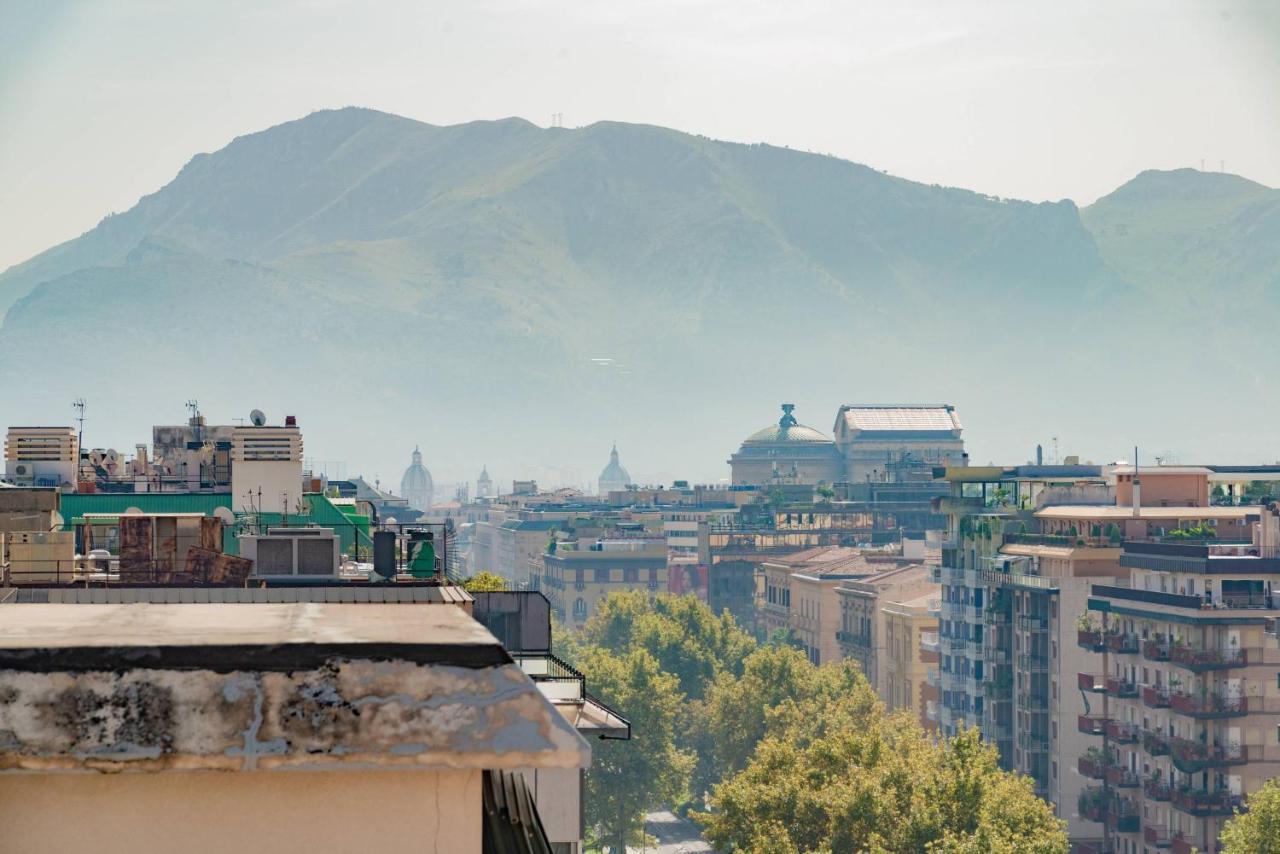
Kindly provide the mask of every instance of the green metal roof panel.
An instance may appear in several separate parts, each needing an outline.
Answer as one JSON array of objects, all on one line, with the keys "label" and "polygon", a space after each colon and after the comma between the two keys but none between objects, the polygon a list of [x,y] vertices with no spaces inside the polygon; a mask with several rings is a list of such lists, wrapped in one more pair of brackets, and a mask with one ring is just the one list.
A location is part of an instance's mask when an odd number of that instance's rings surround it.
[{"label": "green metal roof panel", "polygon": [[61,496],[61,513],[65,520],[83,516],[88,513],[122,514],[131,508],[136,508],[144,513],[199,513],[210,516],[219,508],[232,509],[232,496],[228,493],[74,493]]}]

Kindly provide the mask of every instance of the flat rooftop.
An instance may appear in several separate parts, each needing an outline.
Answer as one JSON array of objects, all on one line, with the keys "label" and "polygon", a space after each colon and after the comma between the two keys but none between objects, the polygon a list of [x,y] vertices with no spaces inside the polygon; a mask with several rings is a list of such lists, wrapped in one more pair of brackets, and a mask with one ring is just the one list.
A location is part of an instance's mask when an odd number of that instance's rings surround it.
[{"label": "flat rooftop", "polygon": [[221,603],[217,604],[106,604],[77,608],[61,604],[29,604],[3,609],[3,630],[0,634],[0,666],[18,670],[83,670],[114,667],[175,668],[289,670],[317,666],[333,656],[487,668],[512,662],[510,657],[492,634],[458,607],[405,607],[393,604],[268,603],[258,604]]},{"label": "flat rooftop", "polygon": [[1115,520],[1136,518],[1154,520],[1199,519],[1244,519],[1251,515],[1257,516],[1263,509],[1256,505],[1188,506],[1173,506],[1167,507],[1143,506],[1139,508],[1139,515],[1135,517],[1132,507],[1127,505],[1061,505],[1043,508],[1034,514],[1037,518],[1050,519],[1074,519],[1085,518],[1105,520]]}]

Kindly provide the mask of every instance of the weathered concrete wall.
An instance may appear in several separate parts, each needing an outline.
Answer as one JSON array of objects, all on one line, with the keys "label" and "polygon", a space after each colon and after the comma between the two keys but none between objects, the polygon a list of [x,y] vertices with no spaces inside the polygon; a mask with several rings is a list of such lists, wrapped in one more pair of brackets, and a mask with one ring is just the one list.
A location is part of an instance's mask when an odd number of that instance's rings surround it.
[{"label": "weathered concrete wall", "polygon": [[0,670],[0,770],[164,771],[204,769],[234,771],[409,767],[461,768],[584,767],[590,763],[590,749],[515,664],[474,668],[395,661],[331,660],[321,668],[290,672],[215,672],[208,670],[135,669],[77,673]]},{"label": "weathered concrete wall", "polygon": [[360,773],[237,774],[193,773],[137,774],[0,774],[0,851],[30,854],[138,854],[142,852],[313,854],[320,852],[375,852],[379,854],[479,854],[482,841],[481,770],[397,771],[371,770]]}]

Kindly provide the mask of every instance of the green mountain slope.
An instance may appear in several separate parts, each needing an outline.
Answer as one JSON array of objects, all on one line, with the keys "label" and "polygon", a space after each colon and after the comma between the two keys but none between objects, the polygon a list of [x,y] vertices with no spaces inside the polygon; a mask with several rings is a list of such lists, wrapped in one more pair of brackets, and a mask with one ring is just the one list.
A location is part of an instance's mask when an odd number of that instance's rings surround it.
[{"label": "green mountain slope", "polygon": [[[0,275],[0,391],[47,421],[108,376],[122,379],[101,388],[100,429],[136,433],[192,395],[237,413],[247,405],[288,406],[309,416],[308,445],[363,454],[390,468],[396,443],[448,446],[462,476],[478,461],[572,465],[593,478],[592,462],[610,440],[645,442],[670,476],[714,477],[738,439],[792,397],[820,428],[838,403],[857,399],[945,398],[959,404],[983,455],[1042,440],[1071,419],[1081,442],[1115,438],[1103,411],[1133,398],[1114,375],[1117,365],[1160,357],[1179,367],[1200,315],[1180,307],[1153,318],[1152,295],[1169,295],[1166,270],[1179,270],[1181,293],[1197,293],[1193,268],[1249,270],[1219,285],[1274,294],[1274,192],[1242,181],[1217,193],[1187,190],[1188,177],[1140,178],[1083,212],[1069,202],[1034,204],[906,181],[850,162],[767,146],[725,143],[652,126],[602,123],[576,130],[539,128],[518,119],[439,127],[365,109],[325,111],[238,139],[215,153],[198,155],[165,187],[83,235]],[[1180,264],[1169,264],[1166,252],[1187,247],[1192,232],[1208,241]],[[1216,375],[1247,386],[1260,378],[1225,361]],[[1083,414],[1064,398],[1084,393],[1096,404]],[[1134,421],[1168,425],[1145,410]]]}]

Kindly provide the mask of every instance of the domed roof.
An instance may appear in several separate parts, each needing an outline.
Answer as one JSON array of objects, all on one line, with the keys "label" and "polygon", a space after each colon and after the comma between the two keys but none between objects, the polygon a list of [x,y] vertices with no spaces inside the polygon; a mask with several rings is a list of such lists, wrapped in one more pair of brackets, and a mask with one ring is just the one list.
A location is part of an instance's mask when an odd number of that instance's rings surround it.
[{"label": "domed roof", "polygon": [[408,496],[411,490],[433,490],[433,478],[422,462],[422,455],[416,446],[412,456],[412,463],[405,471],[401,481],[401,491],[402,495]]},{"label": "domed roof", "polygon": [[616,444],[612,449],[609,463],[602,471],[598,479],[602,491],[606,491],[605,486],[616,486],[623,489],[632,482],[629,472],[620,464]]},{"label": "domed roof", "polygon": [[792,413],[794,404],[782,404],[783,415],[777,424],[759,430],[744,439],[743,445],[751,445],[779,443],[832,443],[832,439],[815,429],[798,423]]}]

